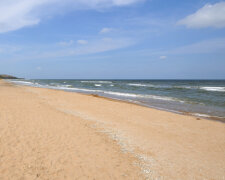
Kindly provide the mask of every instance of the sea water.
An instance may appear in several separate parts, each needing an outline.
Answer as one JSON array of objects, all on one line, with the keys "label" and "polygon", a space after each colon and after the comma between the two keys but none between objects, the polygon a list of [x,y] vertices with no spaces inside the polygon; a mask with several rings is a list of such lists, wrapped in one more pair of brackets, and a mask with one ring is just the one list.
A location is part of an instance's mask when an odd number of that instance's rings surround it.
[{"label": "sea water", "polygon": [[68,91],[99,95],[111,98],[123,100],[159,109],[180,113],[189,113],[193,115],[211,119],[215,119],[225,121],[225,80],[92,80],[54,79],[37,79],[33,80],[11,80],[11,82],[24,85],[47,88],[58,89]]}]

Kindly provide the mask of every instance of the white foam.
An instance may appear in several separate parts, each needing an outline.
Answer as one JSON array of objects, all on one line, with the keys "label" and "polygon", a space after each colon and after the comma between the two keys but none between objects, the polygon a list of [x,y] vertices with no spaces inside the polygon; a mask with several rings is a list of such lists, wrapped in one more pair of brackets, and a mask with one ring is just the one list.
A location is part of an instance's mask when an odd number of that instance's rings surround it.
[{"label": "white foam", "polygon": [[131,86],[144,87],[148,86],[145,84],[140,84],[130,83],[127,85]]},{"label": "white foam", "polygon": [[225,87],[200,87],[200,89],[208,91],[212,91],[225,92]]},{"label": "white foam", "polygon": [[72,87],[72,85],[57,85],[57,87]]},{"label": "white foam", "polygon": [[113,82],[109,81],[97,81],[98,83],[102,83],[111,84]]},{"label": "white foam", "polygon": [[21,84],[28,84],[26,85],[30,84],[28,85],[34,84],[34,83],[26,81],[17,81],[13,80],[15,81],[10,80],[10,82]]},{"label": "white foam", "polygon": [[131,86],[142,87],[146,87],[159,88],[174,88],[172,86],[162,85],[147,84],[136,83],[128,83],[127,85]]},{"label": "white foam", "polygon": [[49,88],[57,89],[73,91],[79,91],[88,92],[101,93],[111,95],[124,97],[139,98],[146,98],[159,100],[168,101],[178,101],[182,103],[185,101],[182,101],[176,98],[167,97],[163,96],[147,95],[136,94],[130,93],[126,93],[110,91],[96,90],[86,89],[80,88],[76,88],[66,87],[60,86],[62,87],[51,87]]},{"label": "white foam", "polygon": [[187,89],[198,89],[198,87],[196,86],[175,86],[172,88],[176,88]]},{"label": "white foam", "polygon": [[103,85],[99,84],[93,84],[97,87],[101,87]]},{"label": "white foam", "polygon": [[150,84],[143,84],[139,83],[141,84],[137,83],[128,83],[129,86],[144,87],[157,87],[157,86]]},{"label": "white foam", "polygon": [[104,94],[108,94],[113,95],[127,97],[138,97],[138,95],[137,94],[125,93],[116,92],[110,91],[104,91]]},{"label": "white foam", "polygon": [[192,115],[203,117],[211,117],[209,115],[197,113],[192,113]]},{"label": "white foam", "polygon": [[[21,81],[22,83],[27,83],[27,85],[34,85],[39,87],[55,89],[65,90],[72,91],[88,92],[91,93],[101,93],[115,96],[126,97],[136,98],[140,98],[147,99],[145,98],[152,99],[166,101],[177,101],[182,103],[185,101],[182,101],[176,98],[162,96],[150,95],[141,94],[127,93],[118,92],[110,91],[97,90],[85,89],[81,88],[69,87],[72,85],[61,85],[57,84],[57,86],[45,85],[37,84],[37,85],[33,83],[25,81]],[[102,85],[100,84],[95,84],[95,86],[99,87]],[[20,81],[16,81],[16,82],[20,82]],[[93,82],[92,80],[91,82]]]},{"label": "white foam", "polygon": [[211,118],[215,117],[213,118],[218,118],[223,119],[225,117],[216,116],[212,116],[205,114],[196,113],[192,113],[192,115],[199,116],[200,117]]},{"label": "white foam", "polygon": [[113,95],[126,97],[141,98],[147,98],[160,100],[169,101],[178,101],[183,103],[184,102],[180,100],[175,98],[167,97],[163,96],[147,95],[136,94],[128,93],[115,92],[111,91],[104,91],[104,94],[108,94]]},{"label": "white foam", "polygon": [[83,83],[102,83],[105,84],[103,83],[107,84],[111,84],[113,82],[109,81],[80,81]]},{"label": "white foam", "polygon": [[[97,93],[101,93],[111,95],[124,97],[139,98],[146,98],[159,100],[168,101],[177,101],[182,103],[185,101],[182,101],[176,98],[167,97],[163,96],[147,95],[136,94],[130,93],[124,93],[111,91],[95,90],[87,89],[77,88],[61,87],[57,87],[57,90],[58,89],[74,91],[92,92]],[[52,87],[55,89],[56,87]]]},{"label": "white foam", "polygon": [[57,89],[65,90],[72,91],[77,91],[90,92],[103,92],[100,90],[94,90],[86,89],[78,88],[64,87],[60,86],[62,87],[51,87],[50,85],[50,88]]}]

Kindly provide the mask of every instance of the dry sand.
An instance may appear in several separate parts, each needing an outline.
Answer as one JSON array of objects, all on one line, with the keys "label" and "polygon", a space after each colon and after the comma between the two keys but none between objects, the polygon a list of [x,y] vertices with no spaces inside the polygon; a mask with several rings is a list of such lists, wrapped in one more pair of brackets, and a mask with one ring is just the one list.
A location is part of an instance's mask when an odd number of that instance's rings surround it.
[{"label": "dry sand", "polygon": [[36,179],[60,179],[142,179],[225,179],[225,123],[201,119],[199,120],[195,117],[176,114],[144,107],[137,105],[94,96],[62,91],[12,85],[4,81],[0,81],[0,179],[25,179],[29,180]]}]

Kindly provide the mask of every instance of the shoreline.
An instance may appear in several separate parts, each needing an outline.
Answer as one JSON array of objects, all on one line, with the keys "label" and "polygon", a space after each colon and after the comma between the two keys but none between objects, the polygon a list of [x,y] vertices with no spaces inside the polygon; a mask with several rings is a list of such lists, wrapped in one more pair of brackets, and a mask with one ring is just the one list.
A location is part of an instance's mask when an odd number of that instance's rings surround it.
[{"label": "shoreline", "polygon": [[[1,159],[4,163],[0,165],[0,177],[4,178],[15,177],[25,175],[31,179],[38,176],[44,179],[48,178],[53,179],[65,176],[76,177],[104,179],[114,178],[119,179],[216,179],[223,179],[225,176],[223,169],[225,165],[225,155],[224,157],[225,145],[224,141],[225,133],[225,124],[220,122],[202,119],[198,120],[194,117],[155,109],[129,102],[93,95],[26,86],[0,81],[0,119],[2,126],[1,141],[2,149],[0,149]],[[14,168],[18,169],[16,172]]]},{"label": "shoreline", "polygon": [[15,85],[22,86],[26,86],[30,87],[39,88],[49,89],[62,91],[67,92],[71,92],[86,95],[102,98],[104,98],[108,100],[112,100],[126,103],[130,103],[136,105],[149,108],[173,113],[178,114],[190,116],[197,118],[198,120],[203,119],[207,120],[216,121],[223,123],[225,123],[225,117],[210,116],[210,115],[205,114],[195,113],[184,111],[174,110],[163,108],[158,107],[145,104],[141,103],[137,103],[127,100],[110,97],[105,96],[92,93],[77,92],[75,91],[66,90],[54,88],[40,87],[31,86],[27,85],[17,84],[13,82],[8,81],[6,82],[11,83]]},{"label": "shoreline", "polygon": [[[199,113],[194,113],[183,111],[177,111],[163,108],[147,105],[139,103],[136,103],[131,101],[125,100],[114,98],[103,96],[96,94],[87,94],[80,92],[74,92],[79,94],[91,96],[105,99],[111,101],[116,101],[131,104],[143,107],[147,107],[148,108],[157,110],[162,111],[178,114],[183,115],[194,117],[198,119],[198,120],[203,119],[208,120],[215,121],[223,123],[225,123],[225,118],[221,117],[212,116],[208,116],[208,115],[204,114],[194,115]],[[53,89],[56,90],[67,92],[72,92],[74,91],[68,91],[57,89]],[[52,89],[50,88],[45,88],[48,89]],[[37,88],[39,88],[38,86]]]}]

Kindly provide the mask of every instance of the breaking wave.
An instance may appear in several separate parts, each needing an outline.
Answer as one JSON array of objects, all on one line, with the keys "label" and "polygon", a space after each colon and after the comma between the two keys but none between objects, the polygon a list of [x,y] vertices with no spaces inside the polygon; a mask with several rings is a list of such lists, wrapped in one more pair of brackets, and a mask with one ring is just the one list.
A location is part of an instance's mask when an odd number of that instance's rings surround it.
[{"label": "breaking wave", "polygon": [[200,87],[200,89],[207,91],[214,91],[221,92],[225,92],[225,87]]}]

